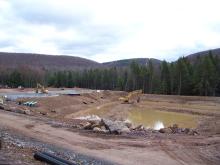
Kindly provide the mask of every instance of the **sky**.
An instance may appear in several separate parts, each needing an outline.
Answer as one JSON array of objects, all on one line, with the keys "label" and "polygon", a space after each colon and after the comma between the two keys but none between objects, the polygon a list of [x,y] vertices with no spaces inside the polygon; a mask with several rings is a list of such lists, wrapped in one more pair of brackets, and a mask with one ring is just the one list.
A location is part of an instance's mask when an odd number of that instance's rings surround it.
[{"label": "sky", "polygon": [[100,62],[104,62],[132,58],[154,58],[162,60],[173,61],[182,56],[201,51],[220,47],[220,12],[219,8],[220,4],[220,0],[61,0],[0,0],[0,52],[37,53],[59,55],[69,55],[82,57]]}]

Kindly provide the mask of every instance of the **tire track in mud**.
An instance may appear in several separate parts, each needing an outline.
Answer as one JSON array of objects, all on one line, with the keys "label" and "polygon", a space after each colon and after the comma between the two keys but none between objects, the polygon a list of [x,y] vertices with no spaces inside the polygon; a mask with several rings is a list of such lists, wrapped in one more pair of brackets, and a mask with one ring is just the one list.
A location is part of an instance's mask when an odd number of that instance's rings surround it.
[{"label": "tire track in mud", "polygon": [[169,141],[163,142],[165,141],[160,140],[159,143],[160,146],[163,151],[169,156],[177,161],[182,165],[195,164],[193,165],[210,164],[210,162],[209,162],[200,155],[199,156],[198,150],[193,149],[189,147],[190,148],[186,148],[189,146],[185,146],[181,144],[176,143],[175,145],[173,142]]},{"label": "tire track in mud", "polygon": [[[42,143],[64,148],[64,149],[79,153],[84,154],[99,160],[99,159],[112,162],[114,163],[130,165],[137,164],[153,164],[174,165],[197,164],[207,164],[207,161],[201,162],[202,160],[199,161],[200,155],[199,153],[193,153],[193,151],[197,151],[196,149],[192,150],[187,146],[185,147],[181,142],[175,139],[174,140],[175,136],[170,136],[170,139],[160,135],[158,137],[150,138],[142,138],[140,137],[131,139],[127,138],[120,138],[120,136],[108,136],[108,138],[101,137],[95,136],[90,136],[86,134],[83,135],[78,132],[74,132],[64,128],[57,128],[51,127],[51,125],[46,123],[49,121],[44,121],[33,118],[29,116],[21,115],[15,115],[12,113],[4,112],[0,112],[0,126],[4,126],[14,131],[14,133],[23,135],[32,138],[39,140]],[[186,137],[185,136],[186,140],[190,137]],[[162,138],[163,140],[159,139]]]},{"label": "tire track in mud", "polygon": [[167,144],[166,144],[160,140],[159,143],[159,145],[162,151],[166,153],[168,156],[177,161],[182,165],[186,165],[185,164],[183,160],[178,157],[180,156],[177,156],[175,152],[171,151]]},{"label": "tire track in mud", "polygon": [[[160,164],[163,162],[167,162],[167,165],[173,165],[180,164],[176,161],[165,155],[159,150],[153,150],[147,147],[142,148],[138,147],[135,147],[135,140],[129,139],[115,138],[103,139],[103,138],[83,136],[78,133],[71,132],[65,129],[61,128],[54,128],[47,124],[41,121],[35,122],[29,119],[28,116],[22,115],[17,115],[15,116],[11,113],[4,113],[0,112],[0,125],[3,125],[8,128],[12,130],[17,134],[22,134],[20,135],[25,136],[39,140],[43,143],[53,145],[71,150],[78,153],[84,154],[99,160],[99,159],[111,162],[114,162],[114,164],[125,164],[129,165],[138,164],[145,164],[146,161],[149,164]],[[124,145],[120,145],[121,142],[134,142],[133,147]],[[34,122],[35,126],[30,128],[26,128],[28,124],[33,124]],[[156,159],[158,155],[161,159]],[[64,138],[64,140],[61,140],[60,137]]]}]

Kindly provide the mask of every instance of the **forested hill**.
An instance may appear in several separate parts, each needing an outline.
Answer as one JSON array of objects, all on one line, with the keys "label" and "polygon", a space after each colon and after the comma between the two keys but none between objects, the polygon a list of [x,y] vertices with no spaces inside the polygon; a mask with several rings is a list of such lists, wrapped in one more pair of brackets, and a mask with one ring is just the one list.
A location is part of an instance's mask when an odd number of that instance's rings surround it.
[{"label": "forested hill", "polygon": [[[127,59],[121,60],[116,61],[108,62],[103,63],[104,66],[111,67],[128,67],[132,62],[133,61],[134,61],[140,65],[145,65],[149,62],[150,58],[135,58],[131,59]],[[157,59],[151,59],[153,64],[153,65],[158,66],[160,65],[162,61],[161,61]]]},{"label": "forested hill", "polygon": [[216,57],[220,58],[220,48],[217,49],[209,50],[208,50],[192,54],[191,54],[187,56],[186,56],[188,60],[192,63],[195,63],[197,59],[205,56],[208,56],[210,53],[211,50],[211,54],[214,56],[218,56]]},{"label": "forested hill", "polygon": [[[0,59],[0,81],[0,85],[7,85],[11,87],[16,87],[20,86],[29,87],[35,87],[38,82],[44,84],[45,86],[64,87],[75,87],[95,89],[131,91],[141,89],[146,93],[181,95],[195,95],[216,96],[220,96],[220,49],[215,49],[180,58],[176,61],[170,63],[165,61],[159,61],[152,59],[134,59],[117,61],[103,64],[88,60],[76,57],[58,56],[30,55],[16,54],[17,55],[1,53],[0,56],[5,57]],[[24,65],[21,67],[17,67],[19,63]],[[12,67],[15,69],[6,69]],[[82,68],[81,70],[73,68]]]},{"label": "forested hill", "polygon": [[[109,62],[104,63],[100,63],[90,60],[83,58],[71,56],[57,55],[32,54],[30,53],[10,53],[0,52],[0,67],[6,69],[14,69],[20,67],[24,67],[24,66],[35,69],[42,70],[80,70],[92,68],[106,68],[117,67],[121,68],[125,67],[129,67],[132,62],[132,61],[136,61],[137,64],[142,65],[146,65],[151,59],[152,64],[158,69],[161,64],[163,62],[157,59],[141,58],[139,58],[127,59]],[[202,57],[208,55],[210,51],[205,51],[197,53],[186,56],[189,61],[193,63],[199,58],[197,57]],[[212,53],[215,57],[216,55],[220,57],[220,48],[212,50]]]},{"label": "forested hill", "polygon": [[[132,62],[133,61],[134,61],[140,65],[146,65],[149,61],[150,59],[152,63],[155,67],[156,67],[161,65],[162,61],[157,59],[149,58],[134,58],[132,59],[128,59],[120,60],[116,61],[108,62],[103,63],[104,66],[111,67],[128,67]],[[196,53],[188,55],[185,55],[185,57],[190,61],[188,62],[194,63],[198,58],[203,57],[209,55],[209,52],[210,50],[205,50],[207,51],[203,51]],[[214,49],[212,50],[211,51],[213,56],[216,56],[220,58],[220,48],[216,49]],[[174,60],[173,62],[175,62]]]},{"label": "forested hill", "polygon": [[101,66],[101,64],[97,62],[83,58],[70,56],[46,55],[40,54],[20,53],[8,53],[0,52],[0,66],[6,68],[13,68],[22,67],[26,66],[30,68],[48,70],[72,70],[79,69],[92,68],[96,68]]},{"label": "forested hill", "polygon": [[[13,69],[21,67],[28,67],[33,69],[44,70],[49,70],[47,71],[55,70],[59,71],[66,70],[80,70],[92,68],[101,68],[122,67],[129,67],[129,65],[133,62],[131,61],[135,61],[140,65],[145,65],[149,62],[149,58],[138,58],[115,61],[103,63],[99,63],[94,61],[83,58],[71,56],[59,55],[48,55],[42,54],[20,53],[12,53],[0,52],[0,67],[1,67],[5,69]],[[161,61],[156,59],[152,59],[153,65],[158,66],[161,64]]]}]

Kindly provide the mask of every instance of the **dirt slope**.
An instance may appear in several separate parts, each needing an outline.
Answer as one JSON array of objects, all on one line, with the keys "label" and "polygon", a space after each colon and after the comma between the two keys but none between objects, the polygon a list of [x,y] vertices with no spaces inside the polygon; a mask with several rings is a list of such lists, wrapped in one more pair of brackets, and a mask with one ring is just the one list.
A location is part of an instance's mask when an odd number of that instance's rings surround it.
[{"label": "dirt slope", "polygon": [[217,164],[215,155],[209,155],[210,153],[214,153],[213,148],[217,149],[216,153],[220,147],[219,143],[215,144],[215,137],[211,137],[205,140],[201,136],[196,137],[184,136],[174,138],[171,136],[156,137],[160,135],[154,137],[144,138],[140,137],[134,138],[113,137],[92,135],[82,134],[65,129],[52,127],[41,120],[37,120],[37,118],[20,115],[15,115],[12,113],[8,113],[1,111],[0,114],[0,125],[6,127],[26,136],[32,137],[47,143],[49,143],[66,148],[80,153],[121,164],[155,164],[171,165],[194,164]]}]

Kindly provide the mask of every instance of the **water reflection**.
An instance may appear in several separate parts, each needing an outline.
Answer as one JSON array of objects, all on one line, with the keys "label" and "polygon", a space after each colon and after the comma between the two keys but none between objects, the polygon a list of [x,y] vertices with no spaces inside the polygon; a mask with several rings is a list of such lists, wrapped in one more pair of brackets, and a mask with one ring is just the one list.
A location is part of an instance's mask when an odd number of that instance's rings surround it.
[{"label": "water reflection", "polygon": [[153,127],[154,130],[161,130],[159,129],[164,128],[164,124],[160,121],[159,121],[155,122],[155,123]]}]

